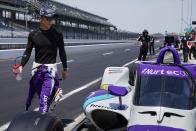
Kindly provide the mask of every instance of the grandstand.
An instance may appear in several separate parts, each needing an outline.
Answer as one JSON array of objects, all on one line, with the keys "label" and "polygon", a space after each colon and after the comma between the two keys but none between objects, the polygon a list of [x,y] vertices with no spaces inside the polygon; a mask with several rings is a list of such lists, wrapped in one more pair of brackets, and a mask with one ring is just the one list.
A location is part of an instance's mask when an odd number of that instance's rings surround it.
[{"label": "grandstand", "polygon": [[49,6],[55,9],[56,14],[55,19],[54,26],[63,32],[64,38],[75,39],[125,39],[139,36],[137,35],[139,34],[130,32],[120,31],[112,24],[106,18],[72,7],[58,2],[53,0],[0,0],[0,37],[4,37],[6,36],[10,37],[18,36],[14,34],[18,34],[27,36],[29,31],[36,30],[39,26],[38,12],[41,8],[45,6]]}]

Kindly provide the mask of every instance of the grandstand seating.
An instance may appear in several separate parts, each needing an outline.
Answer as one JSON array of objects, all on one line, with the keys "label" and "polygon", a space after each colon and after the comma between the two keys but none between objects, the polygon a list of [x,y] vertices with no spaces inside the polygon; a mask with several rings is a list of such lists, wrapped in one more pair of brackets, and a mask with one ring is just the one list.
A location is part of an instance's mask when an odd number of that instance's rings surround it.
[{"label": "grandstand seating", "polygon": [[13,31],[17,29],[13,28],[12,28],[8,26],[3,23],[0,23],[0,31],[4,30],[9,31]]},{"label": "grandstand seating", "polygon": [[[82,10],[75,8],[72,7],[58,2],[53,0],[48,0],[48,5],[51,6],[55,6],[57,10],[60,10],[56,12],[58,12],[62,13],[64,15],[74,17],[78,19],[81,19],[94,22],[102,24],[111,25],[112,25],[111,23],[107,22],[107,19],[90,13],[88,12],[86,12]],[[46,0],[38,0],[35,2],[32,1],[34,0],[25,0],[27,1],[21,0],[0,0],[0,1],[4,1],[8,3],[12,3],[13,5],[13,3],[17,5],[21,5],[25,7],[27,4],[27,2],[31,3],[39,7],[43,7],[46,6]]]},{"label": "grandstand seating", "polygon": [[0,0],[2,1],[13,4],[13,3],[17,5],[27,6],[26,5],[27,3],[25,1],[21,0]]},{"label": "grandstand seating", "polygon": [[27,36],[29,32],[25,30],[19,29],[21,28],[11,27],[12,26],[8,25],[8,21],[7,23],[5,23],[1,21],[0,24],[0,37],[26,37]]},{"label": "grandstand seating", "polygon": [[58,2],[53,0],[54,1],[50,0],[46,2],[48,3],[45,2],[47,1],[41,0],[36,2],[29,1],[29,3],[33,4],[36,7],[40,7],[38,8],[45,7],[47,3],[49,6],[54,7],[57,9],[57,13],[61,13],[59,14],[63,15],[76,18],[79,19],[93,22],[112,26],[112,24],[111,23],[107,21],[107,19],[90,13],[84,11],[79,9],[75,8],[72,7]]},{"label": "grandstand seating", "polygon": [[[129,33],[129,37],[132,33],[132,36],[137,37],[138,35],[137,33],[123,32],[117,32],[116,27],[109,22],[108,22],[106,18],[96,15],[90,13],[64,4],[58,2],[54,0],[0,0],[0,8],[4,10],[3,14],[7,13],[7,16],[1,16],[0,14],[0,37],[21,36],[21,35],[26,36],[28,35],[29,31],[37,29],[39,27],[39,23],[37,18],[37,14],[39,10],[41,7],[45,7],[47,5],[56,8],[57,20],[55,25],[58,30],[60,30],[66,38],[72,39],[76,38],[77,39],[112,39],[110,38],[120,39],[119,36],[124,36],[122,35],[118,35],[119,33],[124,34]],[[25,15],[27,11],[27,6],[30,7],[28,11],[29,11],[27,18],[28,17],[29,18],[27,23],[28,31],[26,29],[25,31],[26,27]],[[114,30],[109,30],[112,26]],[[12,12],[18,12],[15,14]],[[10,10],[12,13],[9,12]],[[115,32],[117,33],[112,33]]]}]

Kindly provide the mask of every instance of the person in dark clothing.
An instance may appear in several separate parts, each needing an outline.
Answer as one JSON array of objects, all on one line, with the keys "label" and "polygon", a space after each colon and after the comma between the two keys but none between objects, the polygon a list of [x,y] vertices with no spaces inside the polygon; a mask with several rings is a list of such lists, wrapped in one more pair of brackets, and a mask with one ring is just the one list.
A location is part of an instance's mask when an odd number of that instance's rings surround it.
[{"label": "person in dark clothing", "polygon": [[164,43],[164,47],[168,46],[172,46],[172,45],[174,42],[174,36],[170,35],[166,35],[165,38]]},{"label": "person in dark clothing", "polygon": [[[195,49],[195,45],[192,45],[190,50],[189,53],[189,59],[192,59],[191,55],[193,54],[194,56]],[[195,55],[194,58],[196,59]]]},{"label": "person in dark clothing", "polygon": [[194,42],[192,46],[193,47],[192,51],[194,59],[196,59],[196,42]]},{"label": "person in dark clothing", "polygon": [[183,37],[182,37],[180,46],[182,46],[183,52],[184,63],[185,62],[189,61],[188,60],[189,49],[187,45],[188,40],[189,41],[192,41],[192,39],[189,34],[189,32],[186,32],[185,36]]},{"label": "person in dark clothing", "polygon": [[180,38],[177,37],[175,40],[174,48],[178,48],[180,43],[180,39],[179,41]]},{"label": "person in dark clothing", "polygon": [[32,73],[31,72],[32,77],[30,81],[30,86],[28,96],[26,102],[26,109],[27,111],[31,104],[31,101],[35,93],[37,93],[39,97],[40,101],[40,104],[39,111],[46,112],[47,112],[57,104],[62,96],[62,90],[59,86],[59,82],[58,80],[56,60],[57,54],[57,49],[59,49],[59,53],[62,64],[63,65],[62,78],[65,79],[67,78],[67,58],[66,53],[64,48],[64,44],[63,35],[52,26],[54,17],[54,10],[51,9],[47,7],[45,7],[40,9],[40,28],[30,33],[28,37],[28,41],[26,49],[24,53],[27,57],[23,58],[22,57],[21,65],[19,68],[20,72],[22,73],[24,67],[30,58],[33,47],[35,48],[35,61],[33,62]]},{"label": "person in dark clothing", "polygon": [[140,40],[142,44],[140,48],[140,51],[138,59],[139,60],[145,61],[148,51],[148,47],[150,43],[150,36],[148,35],[148,31],[145,29],[142,34],[137,40],[137,46],[139,46],[139,42]]},{"label": "person in dark clothing", "polygon": [[[150,41],[149,50],[151,56],[153,52],[153,56],[155,54],[154,47],[154,38],[151,34],[150,39]],[[151,51],[152,49],[152,53]]]},{"label": "person in dark clothing", "polygon": [[[195,44],[196,43],[192,43],[192,44],[189,54],[189,59],[191,59],[191,54],[193,54],[193,56],[196,60],[196,50],[195,47],[196,49]],[[195,41],[194,34],[195,36],[195,31],[193,29],[191,32],[192,41]]]}]

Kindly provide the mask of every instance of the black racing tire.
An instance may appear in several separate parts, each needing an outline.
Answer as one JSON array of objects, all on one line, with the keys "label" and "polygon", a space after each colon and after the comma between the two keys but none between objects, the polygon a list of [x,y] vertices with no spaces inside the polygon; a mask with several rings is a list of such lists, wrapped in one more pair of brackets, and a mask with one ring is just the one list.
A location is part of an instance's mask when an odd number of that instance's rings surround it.
[{"label": "black racing tire", "polygon": [[51,113],[47,113],[32,111],[27,112],[29,111],[18,114],[13,120],[12,120],[7,130],[8,131],[63,131],[64,129],[63,122],[55,115]]}]

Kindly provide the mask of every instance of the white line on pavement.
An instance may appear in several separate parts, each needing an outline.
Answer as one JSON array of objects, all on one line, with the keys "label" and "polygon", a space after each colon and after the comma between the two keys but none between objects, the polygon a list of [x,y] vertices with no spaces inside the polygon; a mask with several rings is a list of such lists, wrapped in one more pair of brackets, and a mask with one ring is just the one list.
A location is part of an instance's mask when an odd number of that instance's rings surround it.
[{"label": "white line on pavement", "polygon": [[59,62],[55,64],[59,65],[57,64],[62,64],[62,62]]},{"label": "white line on pavement", "polygon": [[103,56],[113,54],[113,52],[107,52],[109,53],[104,53],[102,54]]},{"label": "white line on pavement", "polygon": [[0,50],[0,52],[13,51],[24,51],[26,49],[11,49],[7,50]]},{"label": "white line on pavement", "polygon": [[130,51],[130,49],[125,49],[124,52],[126,52]]},{"label": "white line on pavement", "polygon": [[74,60],[69,60],[66,62],[71,63],[69,62],[74,62]]},{"label": "white line on pavement", "polygon": [[8,122],[2,126],[1,125],[0,129],[2,131],[8,130],[7,129],[10,123],[10,121]]},{"label": "white line on pavement", "polygon": [[137,61],[137,59],[134,59],[134,60],[130,62],[123,65],[123,67],[125,67]]},{"label": "white line on pavement", "polygon": [[6,42],[4,43],[0,43],[1,44],[27,44],[27,41],[26,43],[24,42],[14,43],[16,42]]},{"label": "white line on pavement", "polygon": [[[68,60],[67,63],[75,62],[74,61],[74,60]],[[57,64],[62,64],[62,62],[59,62],[55,64],[59,65]]]}]

